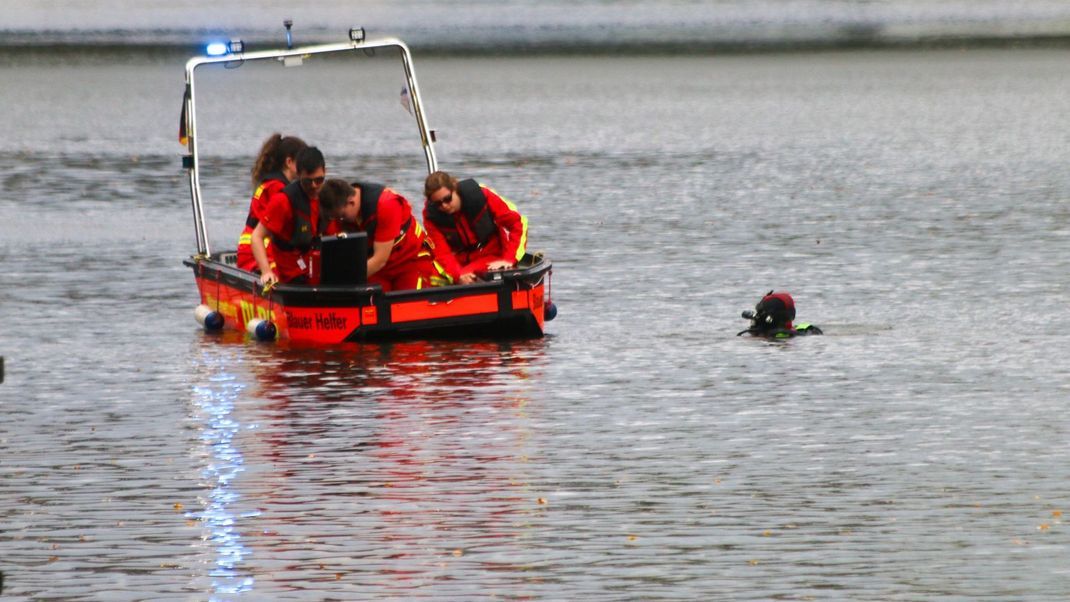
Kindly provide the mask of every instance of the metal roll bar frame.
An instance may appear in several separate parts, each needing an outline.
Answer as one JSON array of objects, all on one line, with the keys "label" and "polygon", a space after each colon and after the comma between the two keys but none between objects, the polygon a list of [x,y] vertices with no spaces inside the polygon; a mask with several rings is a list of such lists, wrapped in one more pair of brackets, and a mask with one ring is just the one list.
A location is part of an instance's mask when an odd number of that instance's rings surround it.
[{"label": "metal roll bar frame", "polygon": [[188,154],[182,161],[188,173],[198,255],[208,258],[210,251],[200,184],[198,149],[196,131],[196,90],[194,82],[194,73],[197,68],[204,65],[273,59],[282,59],[340,52],[363,51],[379,48],[396,48],[400,51],[406,79],[426,161],[429,174],[437,170],[437,161],[433,145],[434,141],[428,125],[413,67],[411,53],[407,45],[399,39],[390,37],[353,40],[346,43],[325,44],[281,50],[271,50],[235,53],[218,56],[200,56],[191,58],[186,64],[185,73],[186,84],[183,111]]}]

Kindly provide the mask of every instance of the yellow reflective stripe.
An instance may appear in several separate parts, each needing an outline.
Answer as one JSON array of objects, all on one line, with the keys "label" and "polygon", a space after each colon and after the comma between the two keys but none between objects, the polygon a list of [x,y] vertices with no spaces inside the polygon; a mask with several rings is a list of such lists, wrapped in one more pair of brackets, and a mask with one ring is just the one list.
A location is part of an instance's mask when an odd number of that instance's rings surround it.
[{"label": "yellow reflective stripe", "polygon": [[438,274],[431,277],[431,282],[432,286],[446,286],[454,283],[452,276],[447,271],[437,260],[432,259],[432,263]]},{"label": "yellow reflective stripe", "polygon": [[519,262],[523,257],[526,251],[526,245],[528,234],[528,221],[526,217],[521,214],[522,234],[514,259]]},{"label": "yellow reflective stripe", "polygon": [[265,187],[264,184],[260,184],[254,193],[254,198],[259,200]]},{"label": "yellow reflective stripe", "polygon": [[[422,231],[419,223],[414,216],[410,218],[414,226],[414,236],[420,236]],[[405,238],[408,232],[402,231],[398,237],[394,240],[393,247],[400,245]]]},{"label": "yellow reflective stripe", "polygon": [[517,208],[515,204],[505,196],[498,193],[493,189],[488,186],[480,185],[489,190],[502,199],[508,208],[520,215],[522,228],[519,245],[513,259],[518,262],[522,259],[526,251],[526,246],[528,235],[528,220]]},{"label": "yellow reflective stripe", "polygon": [[[251,245],[251,233],[242,233],[239,238],[239,245]],[[264,246],[266,250],[269,247],[271,242],[270,237],[264,237]]]}]

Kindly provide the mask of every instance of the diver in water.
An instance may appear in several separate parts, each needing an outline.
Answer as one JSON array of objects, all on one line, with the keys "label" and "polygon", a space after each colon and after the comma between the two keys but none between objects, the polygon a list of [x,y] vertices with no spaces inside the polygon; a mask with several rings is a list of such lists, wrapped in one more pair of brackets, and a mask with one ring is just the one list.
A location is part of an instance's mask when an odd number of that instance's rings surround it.
[{"label": "diver in water", "polygon": [[778,292],[770,291],[756,305],[754,311],[747,310],[742,312],[742,317],[751,320],[751,326],[747,329],[740,332],[736,336],[747,334],[769,338],[788,338],[800,335],[816,335],[823,334],[821,329],[809,323],[803,323],[793,326],[793,321],[796,313],[793,298],[786,292]]}]

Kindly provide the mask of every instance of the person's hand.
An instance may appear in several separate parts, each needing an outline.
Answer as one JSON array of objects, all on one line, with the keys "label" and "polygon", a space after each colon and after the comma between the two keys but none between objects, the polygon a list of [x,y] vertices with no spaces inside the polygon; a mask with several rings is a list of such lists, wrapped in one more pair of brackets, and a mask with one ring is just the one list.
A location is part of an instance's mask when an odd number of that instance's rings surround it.
[{"label": "person's hand", "polygon": [[471,273],[466,273],[461,275],[458,280],[460,284],[470,284],[476,282],[477,278],[475,274],[470,272]]},{"label": "person's hand", "polygon": [[497,260],[489,263],[487,266],[487,270],[497,270],[508,269],[512,268],[514,264],[511,262],[503,260]]},{"label": "person's hand", "polygon": [[268,286],[276,284],[278,281],[278,276],[271,270],[269,270],[263,273],[262,273],[259,279],[261,284],[264,286]]}]

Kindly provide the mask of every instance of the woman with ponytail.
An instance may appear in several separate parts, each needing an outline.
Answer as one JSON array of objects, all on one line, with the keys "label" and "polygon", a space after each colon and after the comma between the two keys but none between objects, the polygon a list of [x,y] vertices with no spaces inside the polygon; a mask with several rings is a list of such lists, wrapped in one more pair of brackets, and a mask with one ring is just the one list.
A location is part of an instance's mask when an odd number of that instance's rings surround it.
[{"label": "woman with ponytail", "polygon": [[[251,251],[251,234],[260,221],[261,213],[272,195],[281,191],[297,174],[295,159],[297,153],[308,146],[301,138],[274,133],[265,141],[260,150],[251,172],[254,192],[244,228],[239,239],[237,254],[237,266],[244,270],[257,271],[257,263]],[[269,242],[267,248],[269,258],[273,264]]]}]

